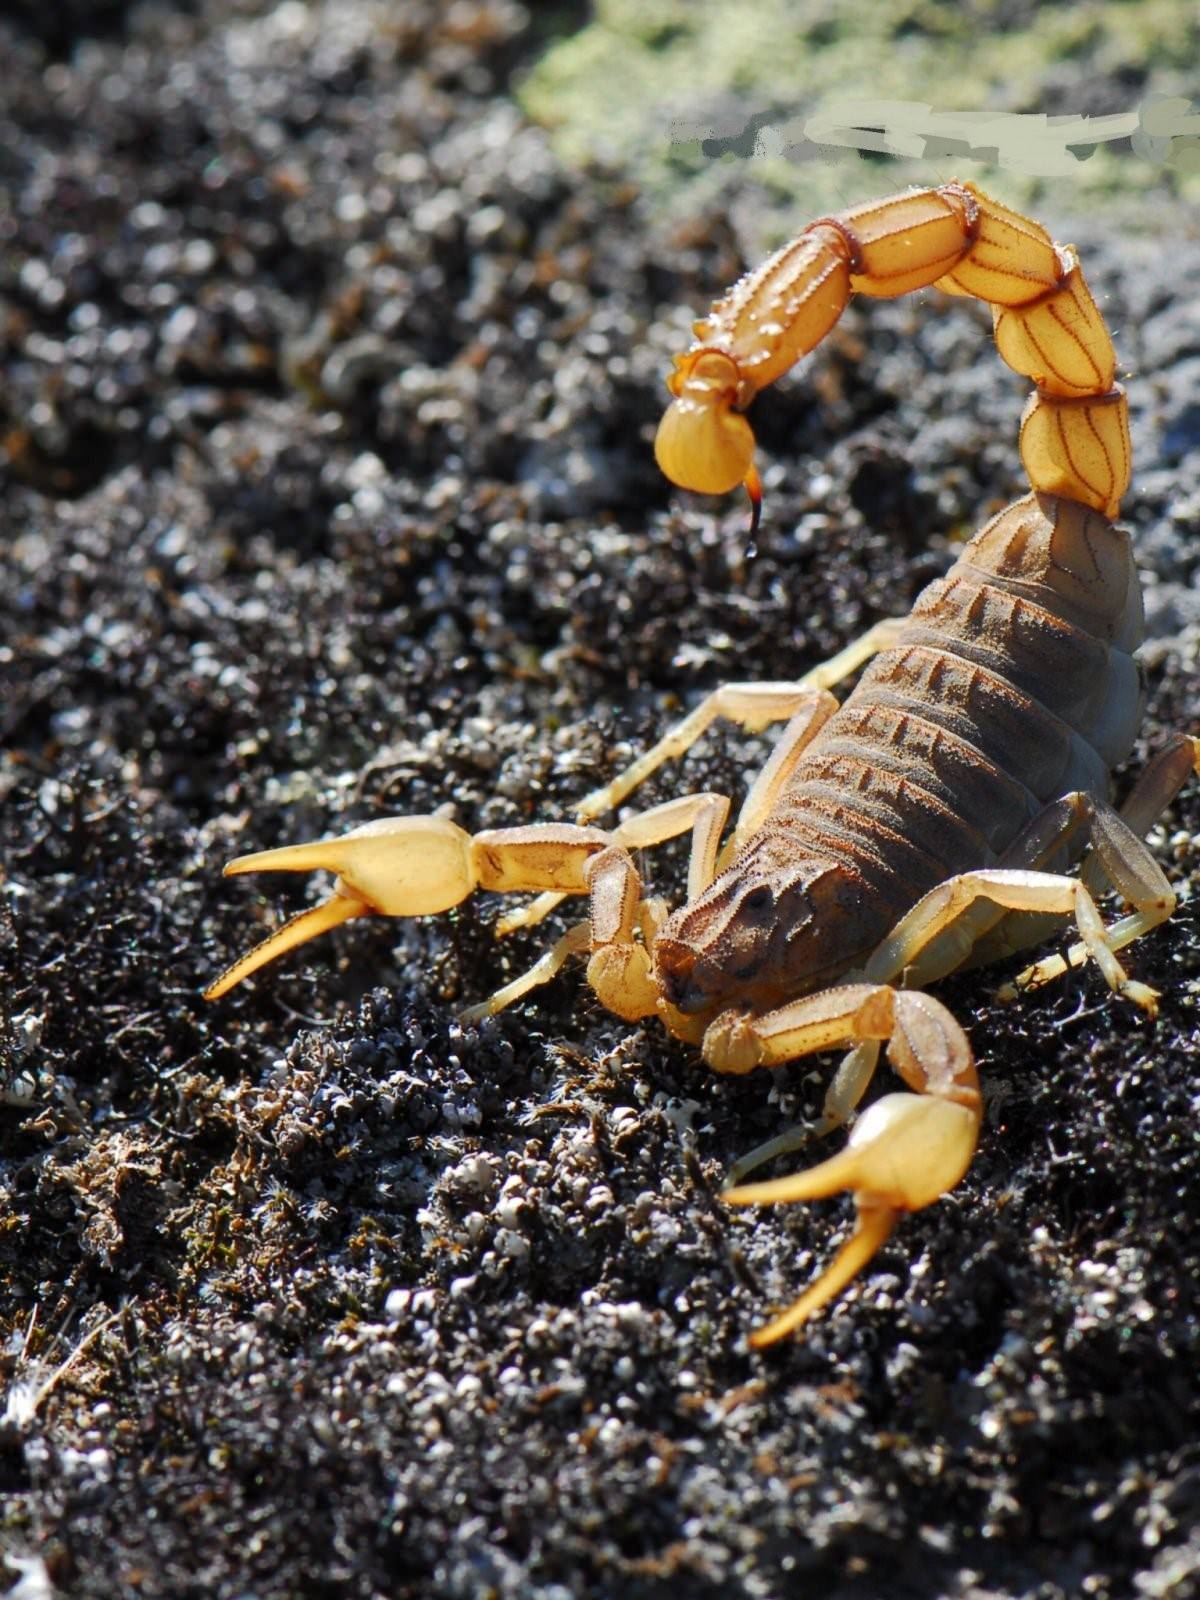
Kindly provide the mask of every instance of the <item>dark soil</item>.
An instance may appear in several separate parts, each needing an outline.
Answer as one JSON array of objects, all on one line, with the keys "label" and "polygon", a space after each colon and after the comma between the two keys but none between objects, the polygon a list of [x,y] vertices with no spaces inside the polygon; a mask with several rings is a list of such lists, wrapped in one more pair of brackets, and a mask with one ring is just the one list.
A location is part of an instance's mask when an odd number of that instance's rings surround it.
[{"label": "dark soil", "polygon": [[[685,319],[744,264],[717,214],[668,235],[618,172],[565,170],[507,93],[541,35],[509,4],[50,7],[0,22],[0,422],[5,543],[0,594],[0,1330],[8,1410],[0,1431],[0,1532],[14,1594],[33,1596],[781,1596],[1188,1596],[1200,1557],[1197,1049],[1200,949],[1194,899],[1130,958],[1164,997],[1155,1027],[1084,971],[1010,1008],[993,1004],[996,970],[939,986],[972,1033],[990,1099],[979,1156],[955,1195],[905,1223],[864,1282],[798,1340],[756,1356],[744,1333],[796,1293],[847,1226],[847,1203],[733,1217],[716,1196],[732,1159],[820,1105],[824,1066],[718,1081],[686,1047],[601,1013],[577,972],[478,1030],[455,1014],[536,957],[545,931],[494,945],[495,900],[431,921],[353,923],[210,1006],[199,991],[310,889],[299,880],[221,880],[226,858],[392,813],[447,809],[470,829],[559,816],[719,680],[794,676],[912,598],[983,515],[1023,490],[1014,441],[1022,394],[990,349],[987,313],[938,298],[852,309],[806,377],[758,403],[755,425],[772,471],[758,549],[746,550],[744,506],[681,501],[658,476],[648,444]],[[1152,703],[1134,766],[1196,717],[1200,487],[1200,248],[1184,217],[1162,216],[1164,238],[1113,238],[1048,204],[1043,220],[1079,244],[1130,371],[1138,476],[1127,514],[1147,570]],[[719,733],[646,789],[647,802],[701,786],[739,792],[763,746]],[[1200,785],[1188,790],[1152,842],[1185,895],[1200,867]],[[681,851],[664,850],[652,869],[677,893]]]}]

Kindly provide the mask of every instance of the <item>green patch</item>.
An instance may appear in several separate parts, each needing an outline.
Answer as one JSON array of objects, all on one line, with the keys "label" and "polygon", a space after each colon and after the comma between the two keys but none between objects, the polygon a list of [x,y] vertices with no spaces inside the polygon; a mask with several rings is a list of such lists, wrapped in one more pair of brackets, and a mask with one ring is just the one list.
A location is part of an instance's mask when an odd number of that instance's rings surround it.
[{"label": "green patch", "polygon": [[[1095,201],[1145,203],[1198,195],[1192,136],[1178,136],[1135,150],[1115,119],[1124,118],[1133,133],[1142,103],[1164,95],[1187,96],[1189,68],[1200,54],[1200,16],[1189,0],[1106,0],[1088,7],[977,3],[958,6],[890,0],[865,8],[839,0],[799,8],[782,0],[746,0],[742,3],[598,0],[592,23],[550,47],[519,89],[522,108],[552,131],[558,150],[572,164],[599,162],[630,172],[667,215],[685,215],[749,189],[804,216],[878,194],[883,165],[891,187],[961,176],[996,186],[1016,205],[1051,194],[1054,207],[1084,211]],[[973,121],[945,124],[949,112],[973,114]],[[790,219],[783,212],[776,231],[786,233]]]}]

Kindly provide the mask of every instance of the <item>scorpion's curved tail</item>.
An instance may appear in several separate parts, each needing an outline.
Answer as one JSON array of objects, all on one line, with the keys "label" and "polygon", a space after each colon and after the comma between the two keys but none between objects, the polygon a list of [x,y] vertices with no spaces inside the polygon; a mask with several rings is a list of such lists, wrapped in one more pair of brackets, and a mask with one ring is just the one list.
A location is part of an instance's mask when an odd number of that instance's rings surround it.
[{"label": "scorpion's curved tail", "polygon": [[1036,385],[1021,419],[1020,450],[1033,490],[1069,498],[1113,518],[1131,477],[1127,401],[1115,378],[1114,347],[1071,246],[1057,246],[1041,226],[990,199],[969,183],[953,182],[858,206],[817,221],[738,283],[693,327],[697,342],[677,360],[668,384],[674,398],[660,424],[655,445],[658,462],[673,483],[700,492],[721,493],[743,482],[756,500],[755,440],[743,412],[754,397],[824,339],[854,292],[888,299],[931,284],[949,293],[974,296],[992,305],[996,344],[1006,364]]}]

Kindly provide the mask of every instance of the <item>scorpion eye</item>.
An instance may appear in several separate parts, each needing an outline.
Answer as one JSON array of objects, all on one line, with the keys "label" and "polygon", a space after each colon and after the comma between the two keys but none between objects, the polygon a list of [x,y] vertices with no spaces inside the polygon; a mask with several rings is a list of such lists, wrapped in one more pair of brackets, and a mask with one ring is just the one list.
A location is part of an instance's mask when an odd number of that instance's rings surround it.
[{"label": "scorpion eye", "polygon": [[773,909],[774,897],[772,890],[768,885],[762,884],[749,891],[743,898],[740,909],[755,916],[761,916],[768,913]]}]

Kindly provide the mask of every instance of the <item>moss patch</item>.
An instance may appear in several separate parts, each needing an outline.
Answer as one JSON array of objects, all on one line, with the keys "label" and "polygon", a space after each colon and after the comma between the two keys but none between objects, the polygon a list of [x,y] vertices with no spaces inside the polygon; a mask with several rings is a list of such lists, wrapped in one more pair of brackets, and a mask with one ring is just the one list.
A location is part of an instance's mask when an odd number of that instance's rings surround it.
[{"label": "moss patch", "polygon": [[[1136,155],[1126,140],[1089,149],[1086,134],[1072,148],[1075,165],[1054,175],[1040,162],[988,158],[990,132],[983,127],[970,153],[939,138],[918,108],[1050,118],[1036,139],[1046,147],[1062,144],[1061,118],[1132,114],[1152,95],[1187,96],[1200,46],[1200,13],[1184,0],[1068,5],[931,4],[928,0],[885,0],[866,8],[840,0],[797,7],[782,0],[748,0],[742,4],[599,0],[591,24],[549,48],[519,89],[522,108],[549,128],[567,160],[612,162],[632,173],[656,199],[683,212],[711,203],[734,186],[757,185],[770,197],[810,209],[836,208],[879,191],[881,161],[889,164],[887,183],[928,182],[953,172],[986,183],[1003,175],[1004,192],[1021,202],[1055,181],[1083,207],[1094,197],[1200,195],[1195,139]],[[854,102],[892,128],[914,120],[929,132],[873,150],[843,148],[814,126],[814,117],[842,121],[838,108]]]}]

